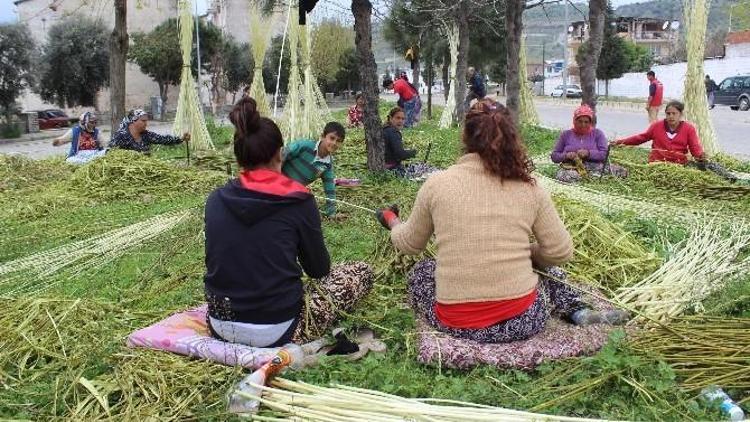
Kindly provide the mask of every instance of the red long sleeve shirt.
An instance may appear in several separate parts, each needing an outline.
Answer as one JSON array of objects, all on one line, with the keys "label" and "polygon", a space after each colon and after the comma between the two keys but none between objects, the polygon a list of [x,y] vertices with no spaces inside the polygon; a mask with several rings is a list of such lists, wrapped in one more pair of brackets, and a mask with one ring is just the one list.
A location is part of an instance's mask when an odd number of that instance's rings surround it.
[{"label": "red long sleeve shirt", "polygon": [[687,156],[688,150],[694,158],[701,158],[704,153],[695,128],[692,124],[684,121],[680,123],[673,139],[668,136],[666,120],[662,120],[652,123],[646,132],[623,139],[618,143],[626,145],[639,145],[652,140],[652,150],[647,161],[652,162],[663,161],[684,164],[687,162]]}]

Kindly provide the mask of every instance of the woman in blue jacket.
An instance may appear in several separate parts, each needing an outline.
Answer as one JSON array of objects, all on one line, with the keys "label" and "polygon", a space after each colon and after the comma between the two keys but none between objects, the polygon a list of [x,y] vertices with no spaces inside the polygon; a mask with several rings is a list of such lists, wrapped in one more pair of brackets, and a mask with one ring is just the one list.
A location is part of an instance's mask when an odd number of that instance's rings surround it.
[{"label": "woman in blue jacket", "polygon": [[70,148],[66,160],[67,162],[75,164],[82,164],[104,155],[106,152],[102,147],[99,140],[99,131],[96,127],[98,120],[96,115],[92,112],[85,112],[80,117],[79,124],[68,131],[60,137],[54,139],[53,146],[58,146],[70,143]]}]

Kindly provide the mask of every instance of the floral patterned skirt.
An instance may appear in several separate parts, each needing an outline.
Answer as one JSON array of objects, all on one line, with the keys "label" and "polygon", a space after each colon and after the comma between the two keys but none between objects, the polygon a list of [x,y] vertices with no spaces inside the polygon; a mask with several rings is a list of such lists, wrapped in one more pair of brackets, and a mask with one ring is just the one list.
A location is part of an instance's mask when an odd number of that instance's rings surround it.
[{"label": "floral patterned skirt", "polygon": [[580,296],[575,290],[555,279],[566,280],[566,274],[560,267],[550,267],[544,270],[554,278],[541,277],[539,285],[537,298],[525,312],[515,317],[484,328],[476,329],[450,328],[441,323],[434,310],[435,302],[435,273],[436,263],[434,259],[427,259],[416,264],[409,275],[408,287],[411,303],[416,313],[435,329],[455,337],[485,343],[503,343],[527,339],[542,331],[550,315],[555,314],[565,317],[580,309],[587,307],[582,301]]}]

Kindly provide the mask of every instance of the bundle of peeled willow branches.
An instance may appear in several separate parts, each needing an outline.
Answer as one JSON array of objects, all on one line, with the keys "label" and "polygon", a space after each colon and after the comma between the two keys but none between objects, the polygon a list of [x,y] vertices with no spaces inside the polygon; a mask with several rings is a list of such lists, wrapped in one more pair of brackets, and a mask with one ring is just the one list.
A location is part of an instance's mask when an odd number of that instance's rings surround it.
[{"label": "bundle of peeled willow branches", "polygon": [[720,290],[750,269],[750,257],[741,256],[742,252],[750,245],[750,227],[742,223],[727,225],[709,219],[704,224],[695,225],[691,228],[689,237],[673,247],[671,257],[656,271],[641,281],[633,285],[620,287],[615,297],[616,301],[637,310],[645,317],[660,321],[667,321],[682,314],[689,309],[702,310],[701,302],[714,292]]},{"label": "bundle of peeled willow branches", "polygon": [[51,277],[65,270],[70,276],[94,269],[100,268],[125,254],[131,249],[144,243],[175,227],[190,215],[190,211],[180,210],[159,215],[140,222],[110,231],[100,235],[77,241],[0,264],[0,286],[6,295],[11,294],[38,292],[49,288],[55,283],[50,281]]},{"label": "bundle of peeled willow branches", "polygon": [[[697,315],[677,318],[671,321],[669,325],[657,326],[652,329],[639,331],[630,343],[633,349],[645,353],[655,353],[668,362],[680,379],[681,384],[690,391],[697,391],[712,384],[750,392],[750,319],[745,318],[721,317]],[[735,397],[738,401],[743,402],[750,400],[750,393],[743,397]]]},{"label": "bundle of peeled willow branches", "polygon": [[533,125],[539,125],[539,117],[533,101],[533,93],[529,86],[527,71],[527,57],[525,41],[526,41],[526,34],[522,35],[520,41],[519,62],[519,70],[518,74],[520,85],[520,96],[519,100],[520,104],[519,116],[522,123]]},{"label": "bundle of peeled willow branches", "polygon": [[[191,56],[193,45],[194,20],[192,12],[192,0],[180,0],[178,4],[179,14],[178,19],[179,39],[183,66],[181,72],[180,91],[173,129],[175,134],[180,135],[186,132],[190,133],[191,137],[188,147],[193,150],[212,150],[214,147],[206,126],[201,103],[196,88],[196,84],[193,78],[191,67]],[[198,69],[199,76],[202,69]]]},{"label": "bundle of peeled willow branches", "polygon": [[251,46],[253,58],[253,71],[252,82],[250,87],[249,96],[256,100],[258,113],[269,118],[271,114],[270,106],[267,99],[262,72],[264,60],[269,44],[270,38],[273,33],[271,29],[270,19],[264,18],[260,5],[256,3],[250,3],[249,19],[250,29]]},{"label": "bundle of peeled willow branches", "polygon": [[695,125],[703,149],[709,154],[719,153],[720,148],[709,112],[704,80],[704,63],[708,18],[711,7],[711,0],[683,0],[685,15],[686,36],[685,42],[687,57],[687,63],[684,84],[685,117]]},{"label": "bundle of peeled willow branches", "polygon": [[272,383],[273,387],[257,386],[263,390],[262,398],[238,390],[237,394],[260,401],[265,406],[283,415],[283,419],[269,416],[253,415],[253,420],[266,421],[289,420],[294,421],[335,421],[339,422],[370,421],[385,422],[394,421],[504,421],[513,422],[546,420],[551,421],[590,421],[590,419],[552,415],[548,415],[446,399],[422,398],[406,398],[373,390],[340,385],[321,387],[306,383],[277,378]]}]

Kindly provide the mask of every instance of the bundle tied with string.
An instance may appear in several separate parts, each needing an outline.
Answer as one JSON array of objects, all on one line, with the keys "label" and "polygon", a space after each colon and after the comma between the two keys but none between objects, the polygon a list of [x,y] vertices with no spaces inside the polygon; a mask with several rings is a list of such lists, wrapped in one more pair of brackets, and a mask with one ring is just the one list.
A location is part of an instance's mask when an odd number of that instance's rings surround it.
[{"label": "bundle tied with string", "polygon": [[253,3],[250,6],[250,15],[249,13],[251,45],[253,57],[253,78],[250,88],[249,95],[256,100],[257,105],[257,109],[262,116],[271,116],[270,106],[267,99],[262,72],[264,60],[268,47],[272,32],[266,20],[263,19],[263,12],[257,4]]},{"label": "bundle tied with string", "polygon": [[302,55],[304,74],[304,107],[302,123],[302,134],[312,139],[316,139],[318,135],[322,132],[325,122],[331,121],[331,115],[322,93],[316,81],[312,68],[312,57],[313,35],[311,25],[306,25],[305,30],[300,32],[302,51]]},{"label": "bundle tied with string", "polygon": [[191,137],[189,146],[193,151],[206,150],[213,150],[214,146],[207,129],[200,102],[197,95],[196,86],[191,70],[191,56],[194,25],[192,11],[192,2],[188,0],[179,0],[179,18],[178,22],[180,43],[183,64],[180,82],[180,92],[173,130],[177,134],[190,133]]},{"label": "bundle tied with string", "polygon": [[457,87],[456,85],[458,53],[459,33],[457,25],[453,23],[453,25],[445,29],[449,44],[450,56],[451,60],[449,68],[449,74],[450,82],[447,100],[440,119],[439,126],[441,128],[447,128],[451,126],[453,122],[456,109],[456,98],[455,98]]},{"label": "bundle tied with string", "polygon": [[720,152],[715,131],[710,117],[704,82],[704,59],[707,25],[711,0],[684,0],[685,19],[687,26],[686,42],[687,56],[687,67],[684,88],[685,114],[687,119],[694,123],[703,147],[706,153],[713,154]]},{"label": "bundle tied with string", "polygon": [[[291,140],[298,139],[303,135],[302,127],[304,124],[300,96],[302,85],[299,69],[298,51],[299,47],[300,27],[296,22],[290,21],[289,26],[290,70],[287,92],[287,98],[285,104],[280,126],[286,143]],[[296,15],[294,10],[289,14],[289,19]]]}]

